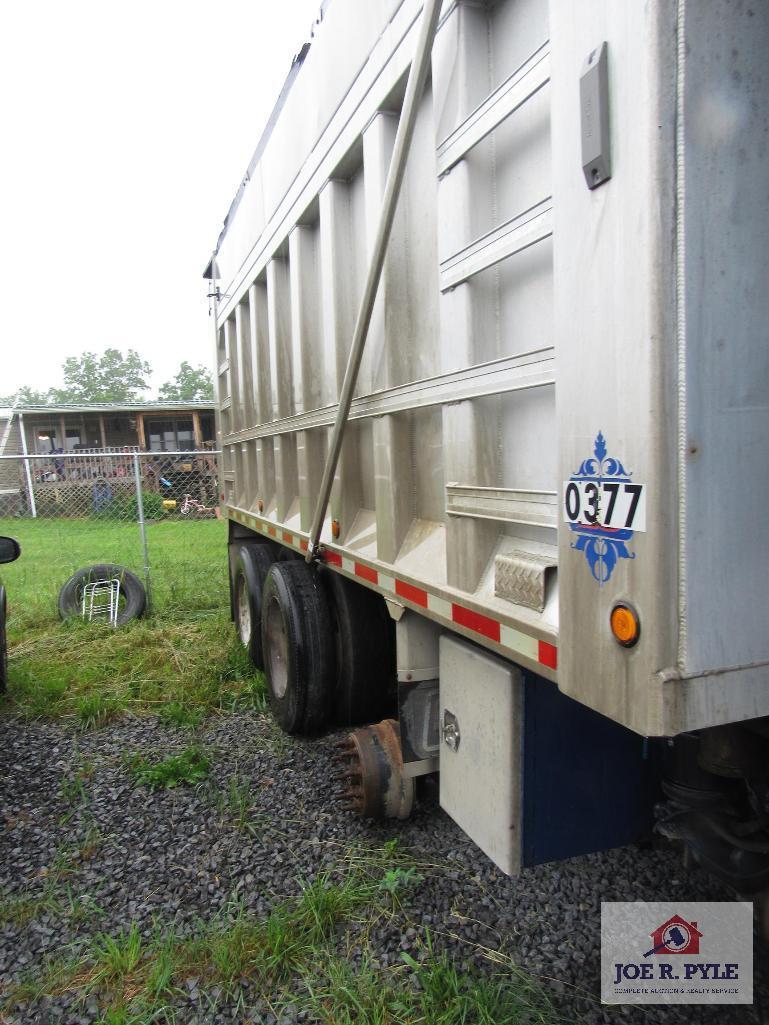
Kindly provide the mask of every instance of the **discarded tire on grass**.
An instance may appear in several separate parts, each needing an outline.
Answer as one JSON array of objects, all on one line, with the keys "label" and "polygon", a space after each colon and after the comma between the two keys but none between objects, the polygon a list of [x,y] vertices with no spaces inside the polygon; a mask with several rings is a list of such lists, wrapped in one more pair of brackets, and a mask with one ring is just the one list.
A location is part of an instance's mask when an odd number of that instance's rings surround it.
[{"label": "discarded tire on grass", "polygon": [[303,561],[289,560],[274,563],[267,577],[262,598],[262,642],[270,705],[276,720],[286,733],[310,735],[318,732],[328,720],[331,710],[335,664],[333,632],[328,597],[315,568]]},{"label": "discarded tire on grass", "polygon": [[116,564],[98,564],[78,570],[66,581],[59,592],[58,609],[62,620],[82,616],[83,593],[87,584],[102,580],[107,581],[118,578],[120,584],[120,593],[116,624],[122,625],[142,616],[146,608],[146,591],[140,579],[124,567]]},{"label": "discarded tire on grass", "polygon": [[274,549],[268,544],[241,545],[235,555],[232,571],[233,614],[239,638],[253,664],[260,669],[264,668],[261,626],[262,594],[267,575],[275,559]]}]

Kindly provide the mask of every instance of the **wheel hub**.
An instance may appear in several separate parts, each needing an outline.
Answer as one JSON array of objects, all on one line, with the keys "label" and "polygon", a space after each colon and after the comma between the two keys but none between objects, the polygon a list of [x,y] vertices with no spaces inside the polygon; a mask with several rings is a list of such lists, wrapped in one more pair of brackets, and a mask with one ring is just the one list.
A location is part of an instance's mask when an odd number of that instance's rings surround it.
[{"label": "wheel hub", "polygon": [[340,796],[345,802],[345,808],[363,817],[376,819],[393,818],[406,819],[412,811],[414,800],[414,779],[404,775],[398,723],[389,719],[376,724],[357,729],[338,743],[336,758],[341,792]]},{"label": "wheel hub", "polygon": [[285,696],[288,686],[288,646],[283,617],[277,601],[273,599],[270,603],[267,611],[266,624],[267,658],[270,671],[269,676],[270,686],[276,698],[281,699]]},{"label": "wheel hub", "polygon": [[251,639],[252,622],[251,621],[251,611],[248,590],[248,586],[245,577],[241,577],[239,582],[238,595],[238,630],[241,642],[244,646],[248,645]]}]

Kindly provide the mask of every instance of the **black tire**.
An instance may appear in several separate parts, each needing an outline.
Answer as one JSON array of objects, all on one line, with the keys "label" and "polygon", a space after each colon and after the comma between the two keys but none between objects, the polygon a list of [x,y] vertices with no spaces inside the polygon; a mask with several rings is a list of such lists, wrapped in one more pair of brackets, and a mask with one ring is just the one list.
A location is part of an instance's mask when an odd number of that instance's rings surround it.
[{"label": "black tire", "polygon": [[248,544],[240,546],[234,560],[233,594],[234,608],[234,619],[239,638],[254,665],[261,670],[264,666],[261,632],[262,593],[267,575],[275,559],[273,547],[266,544]]},{"label": "black tire", "polygon": [[249,538],[240,538],[231,540],[228,544],[229,589],[230,595],[230,618],[234,624],[237,620],[237,613],[235,595],[235,579],[238,557],[241,549],[245,547],[261,546],[272,552],[274,562],[281,548],[274,542],[254,536]]},{"label": "black tire", "polygon": [[7,605],[5,592],[4,588],[0,587],[0,695],[5,694],[7,689],[8,675],[8,661],[7,644],[6,625]]},{"label": "black tire", "polygon": [[326,590],[321,583],[316,568],[300,559],[274,563],[264,587],[262,611],[262,636],[269,701],[276,720],[284,731],[291,734],[310,735],[319,732],[328,720],[332,701],[335,658],[332,622]]},{"label": "black tire", "polygon": [[329,594],[335,642],[337,673],[333,701],[334,722],[341,727],[377,722],[393,713],[393,695],[395,691],[396,671],[394,636],[394,625],[380,595],[329,570],[322,570],[322,579]]},{"label": "black tire", "polygon": [[280,562],[297,561],[297,560],[304,561],[304,556],[298,552],[284,545],[280,545],[276,561]]},{"label": "black tire", "polygon": [[139,578],[124,567],[116,564],[98,564],[78,570],[66,581],[59,592],[58,609],[62,619],[81,616],[83,591],[86,584],[98,580],[106,580],[116,578],[120,579],[120,593],[124,603],[117,614],[117,625],[122,625],[142,616],[146,608],[146,594],[144,586]]}]

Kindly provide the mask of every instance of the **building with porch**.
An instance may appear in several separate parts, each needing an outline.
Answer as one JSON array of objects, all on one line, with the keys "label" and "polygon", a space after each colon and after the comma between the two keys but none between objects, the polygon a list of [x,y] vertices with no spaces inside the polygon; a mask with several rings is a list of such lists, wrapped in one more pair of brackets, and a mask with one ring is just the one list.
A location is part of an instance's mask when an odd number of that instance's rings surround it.
[{"label": "building with porch", "polygon": [[0,438],[9,430],[3,454],[10,455],[23,454],[22,430],[26,441],[26,453],[43,455],[53,453],[103,450],[112,451],[126,448],[157,452],[202,450],[214,447],[215,437],[214,402],[168,402],[96,403],[21,406],[13,410],[0,408]]},{"label": "building with porch", "polygon": [[[35,509],[77,507],[75,491],[81,489],[80,508],[89,508],[90,489],[96,479],[111,480],[113,488],[128,483],[134,472],[131,460],[134,452],[155,454],[143,458],[138,464],[148,490],[158,490],[160,479],[166,482],[167,498],[180,488],[207,505],[216,498],[215,417],[214,402],[157,402],[30,405],[0,409],[0,500],[0,515],[36,515]],[[190,457],[163,458],[163,453],[191,453]]]}]

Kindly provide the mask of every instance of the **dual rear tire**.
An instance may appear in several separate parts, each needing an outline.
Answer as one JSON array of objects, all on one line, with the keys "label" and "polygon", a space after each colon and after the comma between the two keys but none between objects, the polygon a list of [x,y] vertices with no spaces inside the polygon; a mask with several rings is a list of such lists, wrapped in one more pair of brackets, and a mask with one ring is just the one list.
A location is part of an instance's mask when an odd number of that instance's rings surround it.
[{"label": "dual rear tire", "polygon": [[271,707],[276,720],[284,731],[294,734],[309,735],[319,732],[329,720],[329,696],[333,690],[336,659],[329,607],[316,570],[304,561],[288,560],[275,563],[267,577],[262,598],[262,647],[265,658],[265,670]]},{"label": "dual rear tire", "polygon": [[273,546],[262,544],[240,545],[236,554],[231,551],[231,578],[234,618],[239,637],[256,667],[264,669],[272,713],[283,730],[290,734],[313,735],[329,725],[348,726],[380,719],[390,711],[395,675],[393,627],[381,596],[328,570],[309,565],[302,558],[277,558]]},{"label": "dual rear tire", "polygon": [[275,558],[275,552],[272,546],[265,544],[242,544],[230,550],[230,570],[233,617],[241,644],[246,650],[252,663],[259,669],[264,668],[261,628],[262,594],[267,576]]}]

